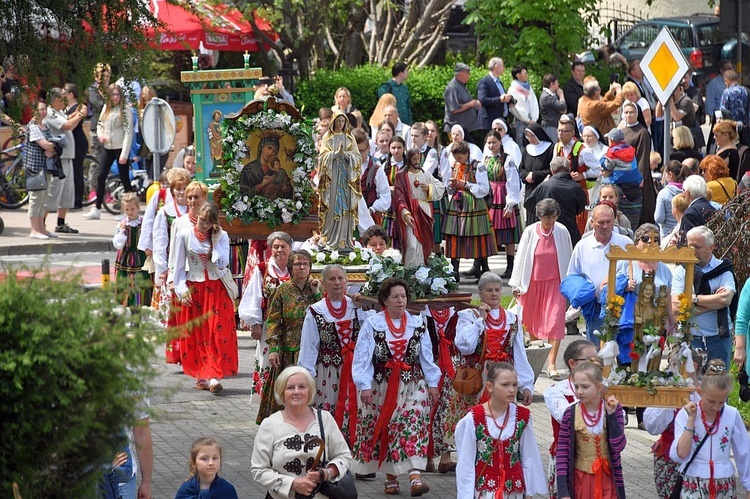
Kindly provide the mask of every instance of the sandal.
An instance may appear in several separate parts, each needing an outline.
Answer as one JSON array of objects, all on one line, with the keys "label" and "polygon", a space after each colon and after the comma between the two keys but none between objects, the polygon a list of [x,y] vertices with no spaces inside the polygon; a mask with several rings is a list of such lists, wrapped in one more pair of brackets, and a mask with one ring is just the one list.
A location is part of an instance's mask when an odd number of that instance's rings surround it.
[{"label": "sandal", "polygon": [[548,377],[553,378],[559,378],[560,376],[559,372],[557,371],[556,366],[552,365],[548,366],[547,371]]},{"label": "sandal", "polygon": [[400,488],[398,480],[386,480],[385,484],[385,488],[384,492],[388,495],[400,495]]},{"label": "sandal", "polygon": [[430,487],[421,480],[421,476],[411,480],[411,488],[410,492],[412,497],[422,496],[430,491]]}]

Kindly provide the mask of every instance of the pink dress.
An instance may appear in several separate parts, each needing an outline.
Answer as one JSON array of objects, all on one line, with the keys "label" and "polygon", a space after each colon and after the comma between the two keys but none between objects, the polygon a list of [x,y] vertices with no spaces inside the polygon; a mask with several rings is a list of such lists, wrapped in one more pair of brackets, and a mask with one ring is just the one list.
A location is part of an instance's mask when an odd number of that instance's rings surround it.
[{"label": "pink dress", "polygon": [[562,339],[565,334],[565,319],[566,301],[560,292],[560,278],[557,251],[554,239],[551,234],[546,235],[542,232],[541,225],[537,225],[536,229],[539,236],[539,241],[534,252],[531,277],[527,293],[520,296],[519,301],[524,311],[530,312],[522,314],[522,325],[534,336],[541,339]]}]

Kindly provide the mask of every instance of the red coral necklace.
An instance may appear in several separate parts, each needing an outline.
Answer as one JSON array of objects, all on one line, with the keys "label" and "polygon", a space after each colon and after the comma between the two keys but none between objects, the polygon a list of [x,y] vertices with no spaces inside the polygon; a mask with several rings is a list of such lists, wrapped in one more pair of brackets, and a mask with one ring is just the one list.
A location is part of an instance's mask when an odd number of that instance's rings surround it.
[{"label": "red coral necklace", "polygon": [[500,435],[502,435],[502,432],[507,425],[509,420],[509,416],[511,407],[508,405],[503,423],[500,425],[498,425],[494,414],[491,407],[491,403],[488,401],[486,404],[492,420],[495,425],[500,431]]},{"label": "red coral necklace", "polygon": [[593,428],[598,424],[601,419],[603,412],[603,399],[600,398],[598,408],[594,414],[590,414],[583,403],[580,404],[582,416],[585,423],[589,428]]},{"label": "red coral necklace", "polygon": [[342,319],[346,315],[347,309],[347,305],[346,298],[342,296],[342,302],[340,306],[336,308],[331,301],[327,295],[325,298],[325,302],[330,315],[336,319]]},{"label": "red coral necklace", "polygon": [[493,318],[490,312],[487,313],[485,321],[488,325],[494,329],[498,329],[505,324],[506,319],[506,315],[505,311],[503,307],[499,307],[499,316],[497,320]]},{"label": "red coral necklace", "polygon": [[406,313],[404,312],[401,317],[401,324],[398,328],[394,325],[390,316],[386,309],[384,314],[386,322],[394,338],[399,339],[403,337],[405,333],[406,327]]}]

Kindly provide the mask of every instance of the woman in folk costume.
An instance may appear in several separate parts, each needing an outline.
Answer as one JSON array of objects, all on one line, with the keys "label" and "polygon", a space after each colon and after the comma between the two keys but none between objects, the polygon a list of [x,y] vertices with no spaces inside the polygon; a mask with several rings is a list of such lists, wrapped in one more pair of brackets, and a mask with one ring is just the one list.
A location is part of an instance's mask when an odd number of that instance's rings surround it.
[{"label": "woman in folk costume", "polygon": [[[479,369],[483,374],[483,381],[486,381],[486,366],[491,362],[506,362],[514,365],[519,378],[519,389],[523,395],[523,405],[529,405],[532,400],[534,388],[534,373],[528,361],[524,345],[523,333],[519,325],[518,317],[501,306],[502,280],[497,274],[487,272],[479,279],[478,288],[482,304],[479,309],[466,309],[459,312],[455,336],[455,345],[460,354],[456,363],[456,368],[464,366]],[[446,418],[444,430],[446,442],[453,442],[457,422],[475,405],[486,402],[490,395],[484,388],[479,393],[472,395],[455,394]]]},{"label": "woman in folk costume", "polygon": [[[158,302],[160,310],[167,310],[167,325],[170,329],[175,326],[180,306],[168,284],[168,267],[171,230],[174,222],[188,211],[186,195],[186,189],[190,182],[190,172],[183,168],[172,168],[169,172],[170,185],[169,189],[171,200],[165,204],[157,211],[154,221],[152,238],[153,244],[153,258],[155,273],[155,285],[158,292],[153,301]],[[167,363],[180,364],[179,339],[172,339],[167,341],[165,359]]]},{"label": "woman in folk costume", "polygon": [[311,305],[307,310],[303,324],[298,365],[307,369],[314,376],[316,389],[313,401],[314,406],[331,413],[350,446],[354,444],[356,432],[357,400],[356,388],[352,378],[352,367],[354,355],[354,349],[362,322],[369,314],[359,309],[354,301],[345,294],[347,287],[347,274],[343,266],[336,264],[326,266],[322,272],[322,283],[325,293],[325,298]]},{"label": "woman in folk costume", "polygon": [[454,395],[452,381],[455,376],[455,364],[461,355],[454,344],[458,315],[454,307],[439,309],[433,306],[425,308],[423,314],[425,318],[432,345],[433,359],[440,369],[441,375],[438,387],[439,395],[438,404],[434,404],[430,413],[429,431],[430,439],[428,446],[428,460],[426,471],[435,472],[434,458],[439,458],[437,472],[444,473],[455,471],[456,463],[452,461],[451,452],[454,442],[446,443],[445,438],[445,427]]},{"label": "woman in folk costume", "polygon": [[544,399],[550,414],[553,433],[553,442],[549,450],[550,458],[548,465],[548,482],[550,499],[557,499],[556,474],[556,463],[557,447],[560,424],[564,413],[567,408],[578,400],[573,384],[572,373],[576,366],[592,357],[596,356],[597,350],[593,344],[581,338],[570,343],[564,353],[564,361],[571,373],[568,378],[557,382],[544,391]]},{"label": "woman in folk costume", "polygon": [[521,225],[519,207],[521,199],[520,191],[521,185],[518,167],[510,155],[505,153],[502,144],[502,136],[499,132],[492,130],[487,135],[485,141],[489,153],[485,158],[484,162],[487,169],[490,186],[490,193],[492,198],[489,208],[489,215],[494,232],[497,247],[505,245],[507,262],[506,271],[501,277],[508,278],[512,275],[515,255],[515,246],[519,243],[521,236]]},{"label": "woman in folk costume", "polygon": [[[276,231],[270,234],[267,239],[267,244],[270,249],[271,255],[268,260],[260,261],[254,251],[249,252],[243,281],[245,285],[238,309],[238,315],[243,322],[250,326],[252,338],[257,340],[253,374],[253,391],[257,394],[261,394],[269,375],[270,367],[268,361],[268,347],[266,341],[266,323],[268,307],[275,292],[280,284],[289,280],[288,259],[292,250],[293,240],[286,232]],[[273,390],[272,384],[265,387],[269,392]]]},{"label": "woman in folk costume", "polygon": [[478,161],[470,160],[468,143],[461,142],[452,146],[452,154],[456,161],[452,166],[448,189],[451,196],[442,230],[446,241],[446,256],[450,258],[457,278],[460,258],[471,258],[478,262],[479,273],[489,271],[488,258],[498,252],[488,214],[487,204],[484,198],[490,191],[486,168]]},{"label": "woman in folk costume", "polygon": [[383,282],[378,293],[378,300],[383,310],[367,319],[360,331],[354,354],[353,379],[360,392],[361,404],[358,409],[356,439],[353,449],[356,472],[364,474],[380,470],[386,473],[385,494],[400,495],[399,474],[409,472],[411,496],[421,496],[431,489],[422,481],[420,470],[424,469],[427,461],[429,406],[438,400],[437,388],[441,374],[432,357],[432,345],[422,317],[405,312],[409,296],[407,281],[397,278],[390,278]]},{"label": "woman in folk costume", "polygon": [[492,394],[487,402],[475,406],[459,421],[456,431],[456,444],[458,456],[457,473],[457,499],[492,499],[496,498],[515,499],[547,494],[547,486],[544,479],[542,461],[533,431],[530,410],[515,404],[518,385],[517,373],[511,364],[493,362],[488,365],[485,392]]},{"label": "woman in folk costume", "polygon": [[305,250],[294,250],[288,258],[288,267],[291,273],[291,278],[278,286],[267,309],[266,330],[266,342],[268,349],[269,376],[264,382],[256,423],[259,424],[279,407],[273,394],[273,385],[280,372],[287,367],[297,365],[301,341],[301,332],[307,307],[321,298],[320,281],[310,276],[312,265],[312,256]]},{"label": "woman in folk costume", "polygon": [[361,166],[362,158],[351,132],[351,126],[346,116],[339,112],[333,115],[331,128],[322,138],[318,158],[318,166],[319,182],[318,191],[320,198],[319,209],[320,245],[326,250],[354,250],[354,244],[352,236],[357,225],[358,217],[358,207],[361,197]]},{"label": "woman in folk costume", "polygon": [[197,379],[196,388],[218,394],[223,388],[220,382],[223,377],[236,375],[238,368],[238,351],[234,303],[219,276],[219,272],[229,264],[229,237],[218,223],[218,208],[212,203],[201,206],[194,229],[180,231],[175,235],[174,254],[175,267],[174,278],[175,292],[182,303],[180,324],[188,328],[187,334],[181,338],[181,362],[185,373]]},{"label": "woman in folk costume", "polygon": [[393,211],[396,217],[396,229],[394,233],[394,247],[404,253],[404,267],[409,268],[418,267],[426,264],[433,247],[433,208],[430,202],[442,198],[445,191],[444,185],[422,169],[421,152],[415,148],[408,151],[406,158],[406,168],[397,173],[393,201]]}]

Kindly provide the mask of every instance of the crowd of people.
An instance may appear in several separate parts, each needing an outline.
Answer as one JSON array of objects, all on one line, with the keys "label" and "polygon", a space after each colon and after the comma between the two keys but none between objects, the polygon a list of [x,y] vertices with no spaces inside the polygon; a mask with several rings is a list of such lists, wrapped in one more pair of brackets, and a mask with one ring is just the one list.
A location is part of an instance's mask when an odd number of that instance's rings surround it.
[{"label": "crowd of people", "polygon": [[[448,257],[457,279],[475,279],[481,305],[466,309],[431,307],[420,313],[409,312],[409,283],[396,277],[383,282],[376,296],[380,311],[366,310],[358,294],[348,295],[346,268],[328,264],[317,279],[311,255],[283,231],[272,232],[264,242],[251,242],[239,304],[229,271],[229,238],[218,222],[218,208],[208,201],[208,187],[182,168],[172,168],[165,177],[166,184],[141,214],[137,196],[123,197],[124,218],[116,227],[117,269],[127,286],[120,288],[123,305],[167,304],[169,325],[179,333],[166,344],[166,358],[196,380],[195,388],[219,395],[224,377],[236,375],[239,368],[235,312],[257,341],[252,390],[260,396],[259,428],[252,455],[252,476],[275,498],[306,496],[385,473],[384,494],[400,495],[402,474],[411,497],[430,492],[422,471],[456,472],[457,497],[521,497],[549,493],[553,497],[624,497],[625,410],[614,397],[604,395],[603,370],[597,355],[608,269],[606,255],[612,246],[690,246],[698,258],[693,301],[697,314],[692,346],[705,355],[695,370],[698,393],[682,410],[638,415],[642,428],[662,435],[655,466],[658,487],[665,467],[685,464],[682,497],[735,497],[735,465],[744,488],[750,489],[750,441],[737,411],[725,404],[733,382],[728,369],[732,360],[744,366],[750,291],[743,290],[735,325],[729,306],[738,291],[730,261],[714,257],[714,234],[705,226],[713,214],[750,184],[750,155],[743,141],[749,99],[732,68],[721,64],[724,87],[715,106],[716,79],[705,102],[687,96],[694,90],[687,76],[669,104],[675,122],[673,152],[663,160],[657,153],[664,112],[635,61],[628,66],[629,81],[605,92],[580,62],[572,65],[570,79],[561,86],[557,75],[545,75],[538,99],[523,65],[515,65],[507,92],[502,81],[504,61],[493,57],[474,97],[467,87],[471,68],[459,62],[445,90],[444,130],[451,140],[442,147],[436,120],[413,120],[406,64],[394,64],[391,80],[378,87],[379,102],[368,121],[356,110],[348,88],[336,89],[331,108],[320,109],[316,132],[319,166],[334,182],[344,162],[359,164],[363,208],[357,224],[362,246],[379,253],[392,244],[412,267],[424,264],[432,253]],[[32,192],[29,210],[33,239],[54,237],[43,225],[46,213],[57,211],[57,232],[72,233],[64,218],[76,199],[73,170],[77,147],[73,134],[87,113],[84,104],[62,113],[78,89],[65,86],[40,103],[28,131],[27,171],[37,174],[55,154],[54,135],[72,135],[61,155],[61,173],[46,190]],[[120,85],[109,83],[109,67],[97,66],[96,98],[90,97],[100,164],[118,163],[124,180],[135,126]],[[534,392],[534,373],[525,354],[524,333],[552,344],[545,373],[559,381],[544,393],[555,438],[545,474],[528,407]],[[192,474],[176,497],[191,497],[213,488],[232,498],[233,486],[217,476],[222,451],[215,440],[197,440],[191,451]],[[676,304],[685,287],[685,269],[642,263],[618,269],[628,292],[640,285],[643,273],[654,273]],[[584,317],[586,340],[574,340],[562,354],[568,379],[560,379],[556,360],[566,331],[577,333],[578,314]],[[322,213],[322,245],[342,236]],[[99,171],[96,205],[87,218],[98,218],[107,170]],[[504,252],[507,266],[502,276],[491,271],[487,258]],[[715,122],[706,146],[700,128],[700,108]],[[503,277],[507,279],[518,307],[502,307]],[[627,363],[629,338],[621,338],[621,362]],[[459,273],[460,259],[473,260],[472,269]],[[324,448],[324,467],[313,468]],[[150,258],[154,272],[142,275]]]}]

